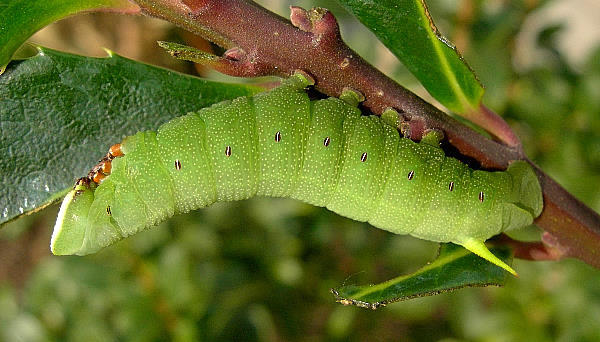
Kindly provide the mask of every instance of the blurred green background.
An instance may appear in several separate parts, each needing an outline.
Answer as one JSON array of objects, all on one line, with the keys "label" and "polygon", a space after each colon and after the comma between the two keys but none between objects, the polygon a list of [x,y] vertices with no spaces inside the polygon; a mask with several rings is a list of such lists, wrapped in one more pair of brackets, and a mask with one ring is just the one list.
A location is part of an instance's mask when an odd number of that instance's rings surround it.
[{"label": "blurred green background", "polygon": [[[510,280],[505,288],[474,288],[393,304],[376,311],[338,305],[328,290],[344,283],[374,283],[413,271],[435,257],[437,244],[388,233],[338,216],[330,212],[292,200],[257,198],[248,201],[220,204],[178,217],[88,257],[53,257],[48,250],[57,205],[3,227],[0,231],[0,341],[154,341],[158,340],[203,341],[600,341],[600,271],[574,259],[557,262],[514,262],[521,278]],[[573,194],[596,210],[600,210],[600,18],[600,3],[595,0],[513,1],[429,0],[429,8],[441,32],[455,42],[486,87],[485,104],[506,118],[523,140],[529,156]],[[155,40],[180,40],[202,43],[166,23],[147,18],[96,14],[69,18],[39,32],[31,40],[53,48],[89,55],[104,55],[103,46],[130,58],[219,79],[225,77],[172,59],[155,45]],[[332,9],[341,22],[342,34],[350,46],[390,76],[427,99],[432,100],[391,54],[333,1],[264,1],[259,2],[287,18],[289,3],[305,7],[317,5]],[[537,229],[529,229],[526,237],[539,236]]]}]

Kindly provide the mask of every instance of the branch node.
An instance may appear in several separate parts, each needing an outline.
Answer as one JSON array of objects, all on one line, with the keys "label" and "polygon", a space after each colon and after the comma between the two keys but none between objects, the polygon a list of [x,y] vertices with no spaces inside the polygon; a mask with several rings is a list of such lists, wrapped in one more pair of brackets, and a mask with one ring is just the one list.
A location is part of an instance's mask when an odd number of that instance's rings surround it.
[{"label": "branch node", "polygon": [[334,16],[329,10],[322,8],[314,8],[310,10],[310,15],[313,26],[312,32],[319,35],[327,36],[331,36],[336,38],[340,37],[341,39],[339,28],[337,21]]},{"label": "branch node", "polygon": [[300,7],[296,6],[290,6],[290,20],[293,25],[303,31],[307,32],[311,32],[312,28],[312,24],[309,18],[306,10]]},{"label": "branch node", "polygon": [[298,28],[303,31],[311,33],[316,36],[314,41],[318,44],[323,39],[341,39],[339,28],[337,21],[331,12],[324,8],[315,7],[308,11],[300,7],[294,6],[290,7],[291,12],[290,17],[291,23]]},{"label": "branch node", "polygon": [[192,47],[175,43],[158,41],[158,44],[162,47],[175,58],[185,60],[204,65],[208,65],[218,71],[231,76],[242,77],[254,77],[272,75],[275,70],[271,64],[264,63],[260,62],[256,56],[247,54],[242,48],[233,48],[226,51],[223,57],[221,57],[205,52]]}]

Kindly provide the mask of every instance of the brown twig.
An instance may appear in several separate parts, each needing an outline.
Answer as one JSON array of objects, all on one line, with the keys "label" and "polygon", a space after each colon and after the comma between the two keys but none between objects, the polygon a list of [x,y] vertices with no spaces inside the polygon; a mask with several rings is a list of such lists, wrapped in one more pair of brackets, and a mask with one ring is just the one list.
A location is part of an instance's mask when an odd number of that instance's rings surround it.
[{"label": "brown twig", "polygon": [[[508,141],[508,146],[484,137],[458,122],[396,83],[368,64],[342,41],[336,20],[330,12],[320,9],[309,11],[296,7],[291,7],[291,23],[280,17],[249,1],[241,0],[131,0],[141,7],[144,13],[167,20],[181,27],[204,37],[229,50],[218,67],[221,71],[234,75],[254,76],[265,75],[290,75],[294,70],[301,69],[312,75],[316,81],[316,89],[330,96],[339,96],[345,86],[362,92],[366,99],[363,106],[378,115],[391,106],[400,113],[404,130],[411,139],[419,140],[425,130],[434,129],[443,131],[448,141],[464,155],[478,161],[482,167],[490,169],[505,169],[511,161],[525,159],[517,139],[508,126],[498,121],[507,135],[501,139]],[[544,194],[544,212],[535,222],[547,232],[542,242],[554,250],[563,251],[556,256],[569,256],[578,258],[600,268],[598,253],[600,249],[600,216],[578,201],[541,171],[536,169]]]}]

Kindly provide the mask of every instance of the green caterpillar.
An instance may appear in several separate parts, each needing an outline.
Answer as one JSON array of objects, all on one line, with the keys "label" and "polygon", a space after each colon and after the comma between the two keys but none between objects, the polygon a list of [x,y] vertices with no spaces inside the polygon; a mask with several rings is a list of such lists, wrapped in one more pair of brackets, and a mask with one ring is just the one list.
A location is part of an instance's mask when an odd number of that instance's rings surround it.
[{"label": "green caterpillar", "polygon": [[456,243],[514,274],[514,270],[493,255],[484,244],[485,240],[504,231],[529,225],[541,213],[542,203],[540,185],[531,167],[523,161],[513,162],[506,172],[475,171],[454,158],[445,156],[436,139],[427,136],[419,143],[400,137],[396,129],[375,116],[362,116],[357,106],[359,99],[355,92],[345,92],[342,97],[311,101],[303,89],[313,82],[299,72],[278,87],[266,93],[224,102],[175,119],[161,126],[157,132],[141,132],[114,146],[106,157],[85,177],[81,179],[63,201],[52,236],[51,249],[54,254],[88,254],[156,224],[174,215],[210,205],[215,202],[241,200],[257,195],[264,196],[289,197],[327,208],[341,215],[399,234],[408,234],[427,240]]}]

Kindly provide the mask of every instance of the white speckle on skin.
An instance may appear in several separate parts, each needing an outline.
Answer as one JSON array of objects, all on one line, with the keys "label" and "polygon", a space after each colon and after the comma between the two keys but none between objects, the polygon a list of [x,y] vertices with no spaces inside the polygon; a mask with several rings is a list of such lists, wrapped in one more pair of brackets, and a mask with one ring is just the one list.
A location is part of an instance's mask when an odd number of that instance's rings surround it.
[{"label": "white speckle on skin", "polygon": [[21,207],[19,207],[19,210],[22,215],[24,213],[24,209]]},{"label": "white speckle on skin", "polygon": [[46,184],[45,183],[44,188],[46,192],[50,192],[49,186]]},{"label": "white speckle on skin", "polygon": [[6,206],[3,211],[3,214],[2,214],[5,219],[8,215],[8,209]]}]

